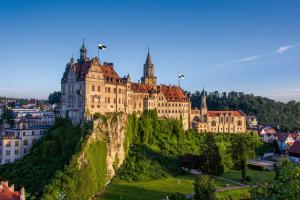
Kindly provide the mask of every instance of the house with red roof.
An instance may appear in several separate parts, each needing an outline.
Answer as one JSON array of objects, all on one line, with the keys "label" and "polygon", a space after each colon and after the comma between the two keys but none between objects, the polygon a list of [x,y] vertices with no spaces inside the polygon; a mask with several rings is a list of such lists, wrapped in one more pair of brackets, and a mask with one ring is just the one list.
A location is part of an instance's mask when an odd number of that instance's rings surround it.
[{"label": "house with red roof", "polygon": [[293,161],[299,163],[300,161],[300,141],[298,140],[296,140],[293,144],[288,150],[288,154]]},{"label": "house with red roof", "polygon": [[1,181],[0,184],[0,200],[25,200],[25,190],[23,186],[20,191],[15,191],[14,186],[13,184],[9,186],[8,181]]}]

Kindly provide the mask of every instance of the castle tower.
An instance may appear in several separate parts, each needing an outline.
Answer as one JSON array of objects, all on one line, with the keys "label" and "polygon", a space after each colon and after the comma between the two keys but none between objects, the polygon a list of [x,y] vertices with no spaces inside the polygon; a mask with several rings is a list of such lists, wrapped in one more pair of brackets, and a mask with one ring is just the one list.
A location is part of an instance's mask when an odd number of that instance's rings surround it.
[{"label": "castle tower", "polygon": [[141,82],[145,84],[152,85],[150,86],[155,86],[156,84],[156,79],[157,79],[154,75],[154,66],[152,62],[149,50],[149,49],[148,47],[148,52],[145,64],[144,65],[144,71],[142,79],[141,77]]},{"label": "castle tower", "polygon": [[83,43],[82,46],[80,50],[80,60],[82,61],[86,61],[87,59],[87,49],[85,48],[85,44],[83,39]]},{"label": "castle tower", "polygon": [[204,86],[203,89],[201,93],[201,108],[200,109],[201,115],[203,115],[207,114],[207,110],[206,97],[204,89]]}]

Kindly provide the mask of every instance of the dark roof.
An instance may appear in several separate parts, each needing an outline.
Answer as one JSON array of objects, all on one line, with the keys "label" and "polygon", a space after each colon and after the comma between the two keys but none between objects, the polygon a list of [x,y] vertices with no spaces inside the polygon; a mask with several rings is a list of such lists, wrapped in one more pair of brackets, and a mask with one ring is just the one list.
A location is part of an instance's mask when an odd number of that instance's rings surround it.
[{"label": "dark roof", "polygon": [[277,137],[278,141],[281,141],[282,142],[286,140],[289,135],[289,133],[277,133]]},{"label": "dark roof", "polygon": [[150,65],[152,65],[152,61],[149,50],[148,52],[145,64]]}]

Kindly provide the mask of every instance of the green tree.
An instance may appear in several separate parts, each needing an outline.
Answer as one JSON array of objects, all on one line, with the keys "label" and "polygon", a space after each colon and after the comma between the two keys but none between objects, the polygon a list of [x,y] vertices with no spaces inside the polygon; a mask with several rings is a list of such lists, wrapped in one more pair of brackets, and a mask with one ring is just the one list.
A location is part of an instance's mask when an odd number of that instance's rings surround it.
[{"label": "green tree", "polygon": [[278,161],[274,166],[275,175],[275,179],[278,179],[283,168],[288,167],[293,165],[292,161],[288,160],[290,159],[285,156],[281,156],[278,160]]},{"label": "green tree", "polygon": [[48,100],[50,104],[56,104],[61,102],[61,92],[57,91],[54,92],[49,94]]},{"label": "green tree", "polygon": [[219,175],[223,173],[224,171],[224,167],[222,163],[222,159],[219,150],[219,148],[216,142],[215,138],[215,134],[207,133],[209,134],[205,134],[204,145],[205,143],[205,149],[202,154],[203,158],[205,159],[205,163],[203,163],[203,167],[204,171],[210,174]]},{"label": "green tree", "polygon": [[265,182],[257,185],[257,187],[253,187],[251,190],[252,199],[257,200],[270,200],[268,199],[275,200],[299,200],[300,192],[300,187],[299,189],[300,181],[300,166],[297,164],[289,164],[284,166],[278,171],[280,171],[277,180],[270,182]]},{"label": "green tree", "polygon": [[199,176],[195,179],[194,184],[194,191],[195,195],[194,196],[194,200],[214,200],[216,199],[215,192],[216,190],[214,186],[214,182],[213,179],[208,176],[204,175],[205,176]]},{"label": "green tree", "polygon": [[254,157],[255,157],[255,153],[257,148],[258,148],[261,143],[259,137],[254,134],[250,133],[245,133],[241,134],[235,134],[232,138],[233,143],[232,146],[232,152],[233,160],[235,163],[235,167],[237,170],[241,170],[242,181],[243,180],[245,180],[247,175],[247,164],[248,160]]},{"label": "green tree", "polygon": [[5,122],[11,126],[12,127],[13,127],[15,123],[13,111],[9,108],[8,107],[4,107],[3,112],[0,118],[0,124],[4,123]]}]

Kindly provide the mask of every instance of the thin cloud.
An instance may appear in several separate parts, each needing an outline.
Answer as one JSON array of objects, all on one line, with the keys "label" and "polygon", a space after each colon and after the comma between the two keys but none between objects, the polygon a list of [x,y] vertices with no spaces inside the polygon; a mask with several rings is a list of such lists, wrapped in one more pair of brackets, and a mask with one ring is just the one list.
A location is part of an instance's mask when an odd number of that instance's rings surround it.
[{"label": "thin cloud", "polygon": [[0,86],[0,90],[11,90],[11,88],[1,87]]},{"label": "thin cloud", "polygon": [[295,48],[299,48],[300,47],[300,43],[296,44],[290,45],[285,45],[280,47],[275,50],[265,54],[256,55],[247,57],[240,58],[226,61],[224,61],[216,65],[216,67],[221,67],[229,64],[240,63],[248,62],[260,59],[264,57],[270,56],[278,54],[282,54],[290,50]]}]

